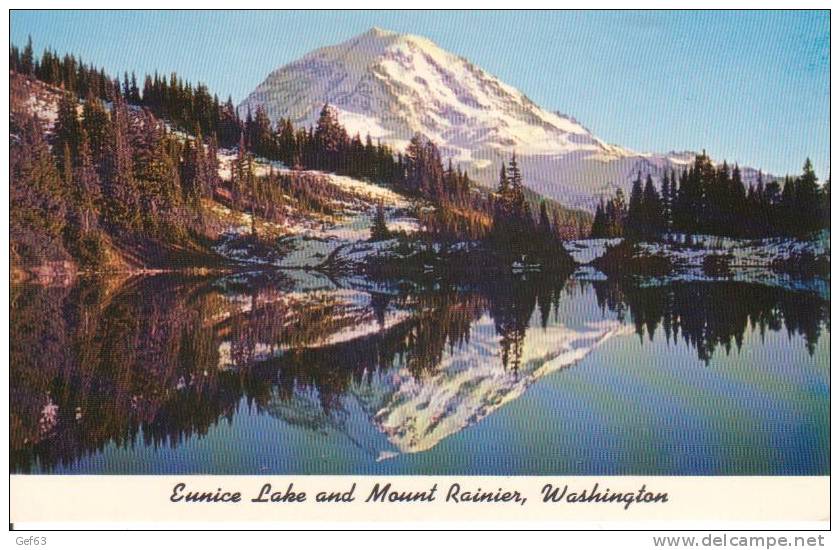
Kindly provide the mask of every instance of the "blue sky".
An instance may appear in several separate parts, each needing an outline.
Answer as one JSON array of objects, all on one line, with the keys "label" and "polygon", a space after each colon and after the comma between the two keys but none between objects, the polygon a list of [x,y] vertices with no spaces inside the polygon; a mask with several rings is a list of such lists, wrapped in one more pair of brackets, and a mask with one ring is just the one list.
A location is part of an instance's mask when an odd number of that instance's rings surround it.
[{"label": "blue sky", "polygon": [[543,107],[572,115],[602,139],[641,151],[706,150],[714,157],[757,167],[776,174],[797,173],[806,155],[811,157],[822,179],[829,169],[829,16],[827,11],[675,12],[500,12],[298,11],[292,12],[12,11],[11,41],[22,46],[31,33],[37,53],[47,45],[62,52],[73,52],[112,71],[177,72],[192,81],[203,81],[223,99],[229,94],[238,102],[274,69],[316,48],[345,40],[374,26],[428,37],[443,48],[463,56],[521,90]]}]

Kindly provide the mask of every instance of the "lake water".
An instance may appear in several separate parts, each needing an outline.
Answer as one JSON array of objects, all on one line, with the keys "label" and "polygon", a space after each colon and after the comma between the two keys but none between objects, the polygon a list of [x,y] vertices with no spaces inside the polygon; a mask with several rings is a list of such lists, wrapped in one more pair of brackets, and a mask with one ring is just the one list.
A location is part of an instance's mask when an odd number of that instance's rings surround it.
[{"label": "lake water", "polygon": [[73,287],[13,286],[11,312],[11,470],[18,473],[161,474],[407,474],[824,475],[829,473],[829,302],[815,295],[744,283],[680,283],[646,288],[608,281],[586,282],[547,276],[495,280],[467,287],[401,291],[306,274],[253,273],[207,280],[162,276],[120,281],[82,281]]}]

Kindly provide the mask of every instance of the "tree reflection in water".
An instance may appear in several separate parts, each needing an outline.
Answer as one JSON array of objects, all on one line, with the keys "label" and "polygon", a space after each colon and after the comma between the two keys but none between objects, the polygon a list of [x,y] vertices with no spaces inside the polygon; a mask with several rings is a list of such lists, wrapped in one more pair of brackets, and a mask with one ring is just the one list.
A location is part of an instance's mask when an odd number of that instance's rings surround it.
[{"label": "tree reflection in water", "polygon": [[[263,274],[210,280],[155,277],[120,282],[84,279],[73,287],[13,286],[11,310],[11,470],[25,473],[37,467],[47,471],[103,449],[106,445],[174,447],[224,421],[231,421],[241,405],[262,412],[271,402],[292,400],[299,389],[314,392],[325,415],[340,413],[341,399],[351,386],[368,384],[376,374],[404,368],[420,382],[438,370],[445,356],[468,343],[474,322],[489,314],[497,337],[498,352],[499,368],[514,373],[521,367],[526,331],[563,321],[559,305],[581,289],[556,276],[488,280],[468,288],[377,295],[353,290],[299,291],[280,275]],[[666,287],[637,288],[610,282],[594,283],[594,294],[604,315],[634,323],[638,336],[652,338],[660,326],[669,342],[681,338],[696,350],[700,360],[708,363],[717,348],[739,348],[747,330],[781,331],[804,338],[810,353],[829,322],[829,304],[819,298],[760,286],[735,283],[677,284]]]},{"label": "tree reflection in water", "polygon": [[717,348],[722,347],[728,355],[734,348],[741,349],[747,329],[758,330],[763,337],[768,330],[776,332],[784,329],[791,337],[798,336],[804,339],[809,354],[813,355],[816,344],[824,328],[830,330],[830,303],[813,294],[789,292],[768,286],[735,282],[676,283],[663,287],[641,287],[605,281],[594,283],[598,303],[602,309],[615,313],[618,319],[626,320],[628,313],[638,335],[643,340],[646,335],[651,341],[660,326],[667,341],[676,343],[679,338],[696,350],[699,359],[708,365]]}]

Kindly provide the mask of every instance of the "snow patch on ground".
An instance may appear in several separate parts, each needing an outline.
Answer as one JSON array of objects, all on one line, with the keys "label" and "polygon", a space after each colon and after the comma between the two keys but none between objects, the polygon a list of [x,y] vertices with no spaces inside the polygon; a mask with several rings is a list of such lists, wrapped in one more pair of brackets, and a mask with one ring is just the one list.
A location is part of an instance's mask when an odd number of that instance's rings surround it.
[{"label": "snow patch on ground", "polygon": [[579,266],[573,274],[573,276],[576,280],[589,281],[602,281],[607,280],[607,276],[604,273],[593,267],[588,265],[582,265],[584,266]]},{"label": "snow patch on ground", "polygon": [[623,240],[620,238],[614,238],[610,239],[589,239],[566,241],[562,244],[577,264],[588,264],[605,254],[607,245],[613,246],[618,244]]},{"label": "snow patch on ground", "polygon": [[[819,277],[797,277],[774,269],[774,264],[787,261],[801,256],[830,257],[830,235],[828,231],[823,231],[806,240],[787,238],[743,239],[706,235],[694,235],[688,240],[684,234],[672,234],[665,237],[664,242],[639,242],[639,254],[643,256],[656,256],[668,258],[674,267],[672,273],[664,276],[642,279],[643,285],[665,285],[678,282],[715,281],[733,281],[755,283],[796,291],[815,293],[828,300],[830,294],[829,280]],[[589,264],[606,253],[606,245],[618,244],[622,239],[590,239],[563,243],[580,267],[574,273],[575,279],[594,281],[605,280],[606,276]],[[713,256],[720,257],[725,269],[722,274],[710,274],[704,268],[704,261]]]},{"label": "snow patch on ground", "polygon": [[[371,201],[375,203],[382,202],[384,206],[389,206],[395,208],[408,208],[412,204],[403,196],[386,187],[346,176],[313,170],[302,171],[303,174],[308,174],[325,178],[335,186],[364,200]],[[286,169],[281,169],[280,172],[290,172]]]},{"label": "snow patch on ground", "polygon": [[811,239],[803,240],[790,238],[740,239],[704,235],[692,236],[693,245],[684,245],[685,237],[680,235],[666,237],[665,242],[652,242],[640,243],[641,254],[667,257],[674,263],[683,268],[702,267],[704,260],[711,256],[727,256],[729,268],[751,268],[760,267],[771,268],[774,262],[789,260],[803,254],[809,254],[815,257],[830,255],[830,235],[824,230]]},{"label": "snow patch on ground", "polygon": [[[705,259],[712,255],[726,255],[731,257],[729,263],[730,267],[770,267],[774,261],[786,260],[801,254],[811,254],[815,256],[830,255],[830,235],[826,230],[807,240],[788,238],[740,239],[708,235],[692,235],[689,241],[684,234],[666,235],[662,242],[639,242],[641,254],[667,257],[680,266],[701,267]],[[607,245],[614,246],[623,241],[620,237],[611,239],[588,239],[568,241],[564,243],[564,247],[578,264],[586,265],[603,256],[606,252]]]},{"label": "snow patch on ground", "polygon": [[[407,213],[417,204],[388,188],[353,178],[317,171],[304,171],[299,173],[320,177],[356,198],[352,204],[336,202],[335,206],[337,213],[331,221],[312,215],[306,218],[273,225],[274,233],[282,235],[275,243],[276,252],[267,256],[254,254],[254,250],[236,238],[250,235],[250,214],[236,213],[217,203],[213,207],[220,217],[231,220],[231,224],[223,233],[215,249],[223,256],[239,262],[271,265],[282,268],[309,269],[323,267],[333,253],[346,246],[366,242],[369,237],[376,208],[381,203],[385,211],[386,223],[390,231],[411,234],[420,230],[419,221]],[[279,173],[290,173],[288,169],[281,166],[274,169]]]},{"label": "snow patch on ground", "polygon": [[52,128],[56,123],[58,116],[58,106],[56,102],[44,97],[35,95],[31,95],[27,101],[27,107],[39,120],[47,129]]},{"label": "snow patch on ground", "polygon": [[[229,181],[232,177],[232,169],[238,156],[236,147],[229,149],[219,149],[217,152],[217,158],[219,162],[218,173],[221,179]],[[253,161],[254,174],[259,177],[268,175],[272,171],[277,172],[288,169],[286,165],[279,161],[270,160],[260,157],[255,157]]]}]

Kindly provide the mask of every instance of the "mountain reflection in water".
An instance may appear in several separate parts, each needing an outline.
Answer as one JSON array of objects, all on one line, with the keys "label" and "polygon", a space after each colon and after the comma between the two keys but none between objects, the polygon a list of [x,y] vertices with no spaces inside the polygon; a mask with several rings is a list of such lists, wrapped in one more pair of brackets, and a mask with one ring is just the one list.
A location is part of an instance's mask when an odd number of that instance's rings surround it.
[{"label": "mountain reflection in water", "polygon": [[[528,406],[530,387],[579,362],[579,370],[608,365],[626,355],[619,345],[599,356],[606,341],[641,341],[641,360],[671,355],[679,368],[715,368],[717,356],[737,363],[744,347],[755,350],[769,333],[787,332],[791,348],[804,341],[804,350],[789,352],[791,368],[804,370],[806,357],[823,370],[801,384],[825,381],[825,399],[799,417],[802,422],[827,423],[827,418],[809,418],[827,408],[827,345],[820,347],[821,336],[829,330],[829,303],[816,296],[743,283],[687,283],[641,288],[606,281],[591,283],[541,277],[490,281],[468,288],[414,292],[372,292],[342,288],[334,284],[302,285],[279,274],[260,273],[209,280],[159,276],[122,282],[83,280],[73,287],[13,286],[11,314],[11,471],[68,472],[91,471],[79,465],[92,458],[107,462],[114,452],[140,455],[141,449],[170,449],[176,453],[224,427],[255,415],[310,434],[340,434],[345,444],[367,458],[364,473],[400,457],[421,456],[449,439],[454,442],[498,415],[506,430],[495,429],[487,448],[515,447],[522,434],[547,430],[537,448],[524,445],[519,452],[551,456],[558,452],[549,439],[567,427],[547,422],[554,411],[542,409],[509,418],[501,413],[510,405]],[[782,465],[791,473],[825,473],[828,458],[806,466]],[[214,457],[197,457],[192,449],[196,473],[214,473]],[[310,473],[307,468],[268,461],[276,473]],[[627,464],[616,472],[636,475],[650,471],[644,464]],[[253,473],[248,465],[233,465],[224,472]],[[418,465],[404,467],[412,473],[439,473]],[[111,473],[131,473],[131,466],[103,467]],[[282,430],[263,434],[266,447]],[[165,463],[146,473],[167,473]],[[760,335],[760,340],[744,342],[750,334]]]}]

